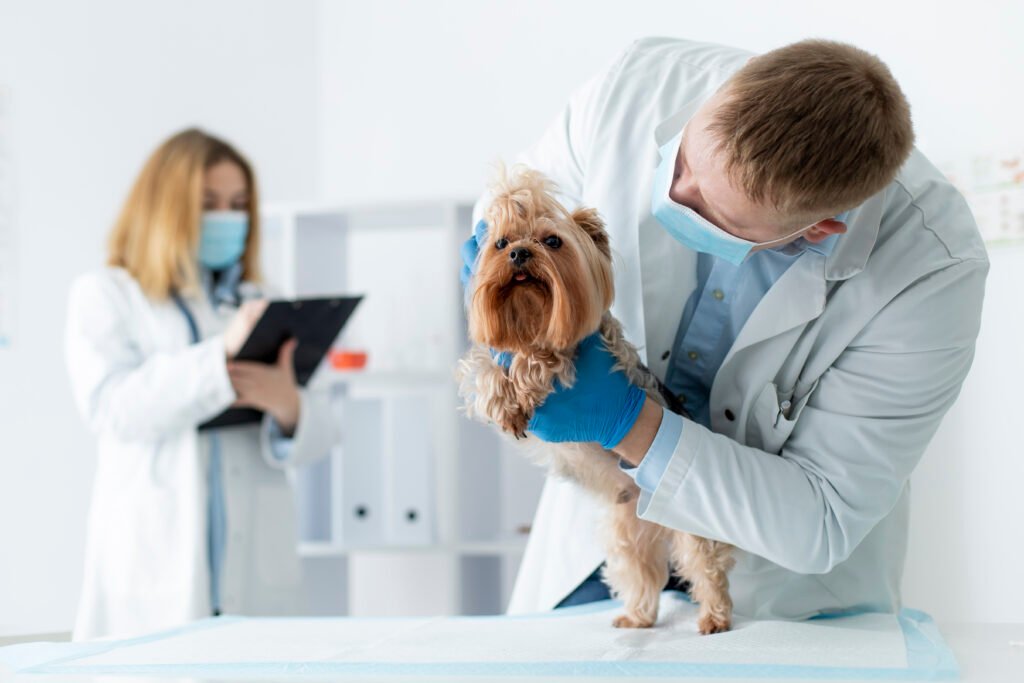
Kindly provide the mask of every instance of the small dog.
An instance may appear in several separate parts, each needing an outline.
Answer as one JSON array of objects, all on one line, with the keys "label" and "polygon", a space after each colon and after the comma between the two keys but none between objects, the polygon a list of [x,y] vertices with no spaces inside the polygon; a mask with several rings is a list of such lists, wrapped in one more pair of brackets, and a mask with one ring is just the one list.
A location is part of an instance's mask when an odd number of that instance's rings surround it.
[{"label": "small dog", "polygon": [[[485,217],[490,228],[479,255],[468,308],[469,329],[473,347],[460,362],[457,373],[468,416],[495,423],[502,431],[522,439],[535,408],[552,392],[555,379],[569,387],[575,381],[574,355],[578,342],[599,329],[603,343],[630,380],[662,405],[667,405],[658,380],[641,364],[636,348],[624,339],[621,325],[609,312],[614,292],[610,244],[602,220],[594,209],[582,208],[570,213],[554,198],[555,186],[539,172],[517,167],[510,176],[501,169]],[[660,595],[671,571],[690,582],[690,593],[700,604],[698,628],[703,635],[729,630],[732,608],[727,575],[734,563],[730,546],[638,519],[634,507],[640,491],[634,481],[619,469],[617,456],[594,443],[539,444],[532,458],[556,475],[574,480],[608,506],[603,534],[607,557],[602,579],[624,603],[625,613],[614,618],[615,627],[646,628],[656,623]],[[493,358],[490,349],[514,354],[507,369]]]}]

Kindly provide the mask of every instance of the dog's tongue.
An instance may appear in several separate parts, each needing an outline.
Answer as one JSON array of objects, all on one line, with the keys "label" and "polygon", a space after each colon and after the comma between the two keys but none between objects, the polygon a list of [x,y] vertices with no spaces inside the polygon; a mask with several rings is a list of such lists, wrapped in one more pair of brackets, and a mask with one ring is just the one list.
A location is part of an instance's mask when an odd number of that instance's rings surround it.
[{"label": "dog's tongue", "polygon": [[523,281],[527,279],[527,275],[524,273],[519,273],[514,276],[515,281]]}]

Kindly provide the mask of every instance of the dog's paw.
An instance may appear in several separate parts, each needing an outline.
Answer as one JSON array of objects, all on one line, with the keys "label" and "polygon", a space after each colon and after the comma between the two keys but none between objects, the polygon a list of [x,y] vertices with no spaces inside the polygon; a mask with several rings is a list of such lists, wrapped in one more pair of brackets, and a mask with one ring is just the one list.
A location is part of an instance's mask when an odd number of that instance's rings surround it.
[{"label": "dog's paw", "polygon": [[497,424],[502,431],[513,436],[518,439],[526,437],[526,431],[528,423],[528,419],[524,413],[520,412],[507,412],[497,420]]},{"label": "dog's paw", "polygon": [[614,618],[612,624],[614,628],[651,628],[654,624],[654,620],[640,619],[624,614]]},{"label": "dog's paw", "polygon": [[699,617],[697,624],[700,634],[707,635],[726,632],[730,630],[731,625],[728,617],[718,617],[710,614]]}]

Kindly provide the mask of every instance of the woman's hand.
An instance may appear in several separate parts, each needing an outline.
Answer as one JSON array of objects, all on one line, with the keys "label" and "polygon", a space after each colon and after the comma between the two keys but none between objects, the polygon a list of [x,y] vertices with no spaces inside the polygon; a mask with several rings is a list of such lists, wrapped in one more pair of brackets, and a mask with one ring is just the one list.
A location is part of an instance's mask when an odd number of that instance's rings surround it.
[{"label": "woman's hand", "polygon": [[268,305],[268,301],[264,299],[246,301],[242,303],[223,334],[223,339],[226,357],[230,359],[236,356]]},{"label": "woman's hand", "polygon": [[271,415],[276,421],[286,436],[293,434],[299,418],[300,404],[298,388],[294,371],[293,358],[297,342],[291,338],[282,345],[276,363],[272,365],[262,363],[245,361],[230,361],[227,366],[229,376],[237,396],[234,407],[249,407],[261,410]]}]

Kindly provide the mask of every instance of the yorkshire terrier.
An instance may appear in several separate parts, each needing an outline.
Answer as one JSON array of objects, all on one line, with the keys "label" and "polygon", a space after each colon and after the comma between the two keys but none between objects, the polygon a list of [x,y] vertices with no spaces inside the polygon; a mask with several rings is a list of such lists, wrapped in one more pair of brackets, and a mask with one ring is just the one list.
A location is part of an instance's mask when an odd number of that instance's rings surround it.
[{"label": "yorkshire terrier", "polygon": [[[553,196],[557,188],[538,171],[517,167],[510,175],[501,169],[485,216],[489,229],[479,254],[468,303],[469,332],[473,346],[459,364],[458,377],[468,416],[491,422],[518,439],[524,437],[533,412],[553,390],[555,380],[568,387],[575,381],[574,354],[579,342],[596,331],[628,379],[660,404],[672,406],[658,379],[642,364],[635,347],[624,339],[621,325],[609,312],[614,293],[609,237],[596,210],[584,207],[569,213]],[[613,595],[624,602],[624,613],[612,620],[615,627],[648,628],[657,621],[660,595],[671,573],[690,582],[690,595],[700,604],[698,630],[705,635],[730,629],[732,606],[727,575],[734,563],[731,546],[639,519],[634,511],[640,488],[619,468],[617,456],[596,443],[542,443],[530,451],[534,460],[556,475],[573,480],[604,503],[607,515],[602,533],[607,555],[602,577]],[[507,367],[493,356],[493,352],[508,352],[513,355]]]}]

